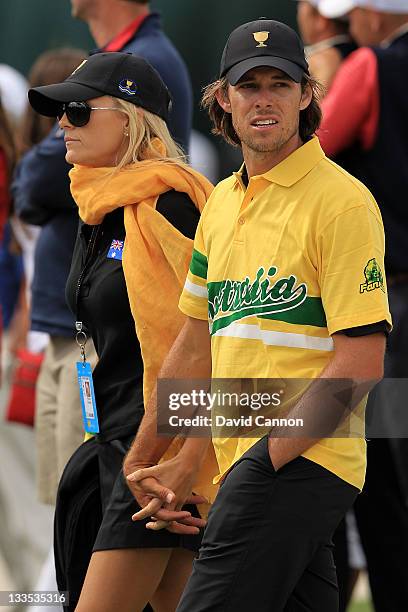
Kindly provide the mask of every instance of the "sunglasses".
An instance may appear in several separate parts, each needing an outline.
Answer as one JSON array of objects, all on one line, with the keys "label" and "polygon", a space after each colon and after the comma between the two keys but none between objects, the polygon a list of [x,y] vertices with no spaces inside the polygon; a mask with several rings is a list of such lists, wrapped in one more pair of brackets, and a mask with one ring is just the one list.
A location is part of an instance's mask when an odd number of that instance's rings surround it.
[{"label": "sunglasses", "polygon": [[76,101],[62,104],[57,114],[59,121],[65,113],[68,120],[74,127],[83,127],[89,122],[92,110],[114,110],[122,112],[122,110],[116,107],[91,107],[85,102],[74,102]]}]

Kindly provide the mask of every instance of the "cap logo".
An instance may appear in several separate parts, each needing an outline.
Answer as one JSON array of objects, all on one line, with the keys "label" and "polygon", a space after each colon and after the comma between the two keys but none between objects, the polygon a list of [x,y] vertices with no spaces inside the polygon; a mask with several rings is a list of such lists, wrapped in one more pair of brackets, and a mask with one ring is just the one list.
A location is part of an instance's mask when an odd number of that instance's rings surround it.
[{"label": "cap logo", "polygon": [[254,40],[258,43],[257,47],[266,47],[267,45],[263,44],[268,40],[270,32],[268,31],[262,31],[253,33]]},{"label": "cap logo", "polygon": [[80,68],[82,68],[87,61],[87,59],[86,59],[84,60],[83,60],[79,66],[74,70],[70,76],[72,76],[80,70]]},{"label": "cap logo", "polygon": [[118,89],[122,92],[127,94],[131,96],[135,95],[137,90],[137,86],[135,82],[129,79],[123,79],[119,84]]}]

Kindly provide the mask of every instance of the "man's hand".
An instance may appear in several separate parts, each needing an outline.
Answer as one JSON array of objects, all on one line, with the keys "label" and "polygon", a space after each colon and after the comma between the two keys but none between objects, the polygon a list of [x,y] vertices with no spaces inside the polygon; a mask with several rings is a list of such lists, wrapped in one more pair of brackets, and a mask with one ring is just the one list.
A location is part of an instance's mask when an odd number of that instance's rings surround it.
[{"label": "man's hand", "polygon": [[152,515],[154,522],[148,523],[147,527],[155,530],[166,528],[170,531],[181,534],[199,534],[199,528],[205,526],[205,521],[191,516],[190,512],[181,510],[184,504],[189,503],[198,504],[207,502],[205,498],[192,494],[192,488],[196,475],[196,470],[186,465],[179,456],[155,466],[147,467],[142,466],[138,469],[133,465],[134,471],[126,474],[128,485],[142,510],[132,516],[132,520],[141,520]]},{"label": "man's hand", "polygon": [[[159,465],[155,466],[168,448],[173,439],[157,436],[157,388],[147,403],[145,414],[136,437],[125,459],[123,469],[125,478],[138,471],[128,482],[129,487],[144,513],[136,513],[135,521],[148,516],[172,518],[172,523],[166,526],[169,530],[182,529],[181,533],[197,533],[199,527],[203,526],[203,521],[191,518],[191,514],[180,510],[185,502],[202,503],[206,500],[191,496],[193,483],[198,472],[208,444],[208,439],[205,445],[194,440],[186,440],[177,458]],[[187,317],[185,324],[164,362],[158,378],[207,379],[211,376],[211,352],[208,322]],[[146,479],[146,473],[140,474],[141,469],[149,469]],[[149,528],[157,528],[161,525],[149,524]],[[175,477],[179,470],[181,476]],[[175,515],[179,520],[173,521]]]}]

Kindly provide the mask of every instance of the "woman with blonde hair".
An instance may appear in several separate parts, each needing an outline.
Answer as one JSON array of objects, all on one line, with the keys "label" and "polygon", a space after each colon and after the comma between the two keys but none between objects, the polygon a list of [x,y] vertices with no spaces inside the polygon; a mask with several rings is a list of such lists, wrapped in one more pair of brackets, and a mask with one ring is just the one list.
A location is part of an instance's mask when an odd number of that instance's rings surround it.
[{"label": "woman with blonde hair", "polygon": [[[183,324],[183,317],[177,306],[191,256],[193,238],[200,213],[212,188],[210,183],[186,164],[182,152],[171,138],[166,125],[171,104],[167,89],[154,69],[143,58],[121,53],[101,53],[90,57],[63,83],[29,90],[29,99],[35,110],[45,115],[58,116],[60,127],[64,130],[68,162],[75,165],[70,174],[72,194],[78,206],[81,222],[67,286],[67,299],[75,315],[78,346],[78,372],[87,440],[72,456],[62,476],[58,492],[55,527],[55,548],[58,586],[61,591],[69,591],[70,601],[63,609],[81,612],[139,611],[150,601],[154,609],[161,612],[175,610],[200,544],[200,529],[204,524],[195,505],[189,506],[173,532],[147,530],[146,522],[134,523],[131,518],[138,508],[121,471],[123,459],[137,431],[162,362]],[[92,374],[86,360],[86,338],[91,335],[100,359]],[[196,484],[192,504],[203,502],[199,494],[212,496],[211,490]],[[211,482],[210,466],[213,459],[210,455],[202,471],[202,482]]]}]

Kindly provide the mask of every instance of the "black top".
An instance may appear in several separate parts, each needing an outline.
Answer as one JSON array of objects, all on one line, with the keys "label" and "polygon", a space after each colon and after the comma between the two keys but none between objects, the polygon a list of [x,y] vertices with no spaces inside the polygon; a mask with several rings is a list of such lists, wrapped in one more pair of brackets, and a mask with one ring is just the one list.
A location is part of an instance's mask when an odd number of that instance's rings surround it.
[{"label": "black top", "polygon": [[[131,312],[121,260],[106,258],[113,240],[125,240],[124,209],[120,208],[106,215],[101,225],[91,226],[81,223],[79,229],[66,289],[67,301],[77,320],[83,322],[88,334],[92,337],[99,360],[93,372],[93,377],[100,432],[98,437],[103,440],[109,440],[136,433],[144,412],[143,397],[143,364],[133,316]],[[186,194],[172,191],[160,196],[156,209],[184,235],[193,240],[200,213]]]}]

